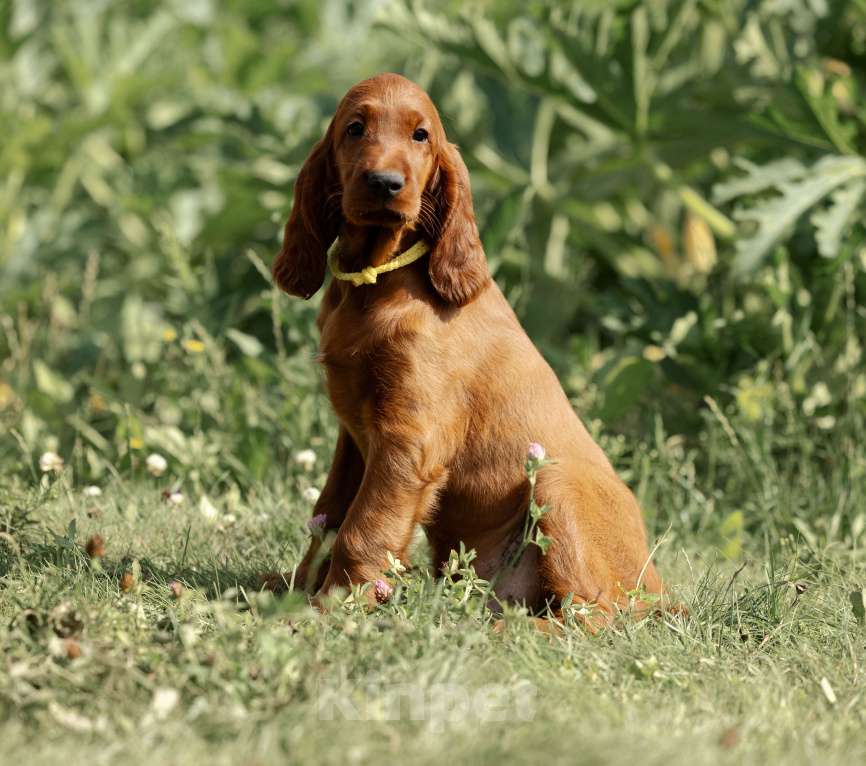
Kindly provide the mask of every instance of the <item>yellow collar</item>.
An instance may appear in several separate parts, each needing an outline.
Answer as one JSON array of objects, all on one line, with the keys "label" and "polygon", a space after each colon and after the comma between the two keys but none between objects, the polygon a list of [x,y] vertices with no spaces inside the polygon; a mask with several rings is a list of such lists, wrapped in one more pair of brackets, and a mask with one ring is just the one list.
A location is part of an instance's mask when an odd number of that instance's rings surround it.
[{"label": "yellow collar", "polygon": [[382,265],[375,267],[369,266],[358,272],[340,272],[338,265],[339,239],[336,239],[328,251],[328,264],[333,277],[339,280],[350,281],[355,287],[364,284],[376,284],[378,274],[389,272],[410,264],[424,256],[429,250],[429,245],[421,239],[403,253],[396,256]]}]

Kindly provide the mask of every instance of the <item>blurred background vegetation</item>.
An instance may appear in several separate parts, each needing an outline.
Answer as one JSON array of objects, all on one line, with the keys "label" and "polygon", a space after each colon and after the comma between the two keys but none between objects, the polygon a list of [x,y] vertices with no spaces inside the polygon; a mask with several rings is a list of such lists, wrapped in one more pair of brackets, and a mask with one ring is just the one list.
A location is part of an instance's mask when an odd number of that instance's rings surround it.
[{"label": "blurred background vegetation", "polygon": [[[844,457],[863,443],[866,396],[862,341],[866,334],[866,0],[501,0],[468,4],[331,0],[0,0],[0,481],[20,486],[39,479],[38,455],[58,451],[78,485],[144,474],[144,457],[154,450],[169,457],[174,481],[209,491],[255,491],[256,482],[284,480],[297,450],[312,446],[326,463],[334,425],[314,361],[316,301],[291,300],[273,290],[268,274],[297,171],[348,86],[383,69],[402,72],[430,91],[471,171],[477,215],[493,273],[593,430],[605,427],[608,451],[639,492],[656,531],[713,524],[723,539],[771,522],[809,536],[828,530],[856,539],[866,528],[864,512],[821,486],[865,480]],[[788,484],[753,468],[770,464],[809,475],[816,483],[805,492]],[[700,485],[707,518],[678,518],[676,493],[694,495]],[[671,472],[664,501],[655,501],[645,481],[657,459]],[[710,511],[721,497],[732,507],[717,520]]]}]

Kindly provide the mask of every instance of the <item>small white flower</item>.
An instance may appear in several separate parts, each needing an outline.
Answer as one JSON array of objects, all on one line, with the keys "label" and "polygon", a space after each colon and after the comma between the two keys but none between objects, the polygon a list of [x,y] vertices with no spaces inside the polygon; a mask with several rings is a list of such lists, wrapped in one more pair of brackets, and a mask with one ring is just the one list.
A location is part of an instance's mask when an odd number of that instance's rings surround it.
[{"label": "small white flower", "polygon": [[200,500],[199,505],[199,510],[204,517],[209,520],[213,520],[217,518],[219,514],[218,510],[212,503],[206,495],[203,495]]},{"label": "small white flower", "polygon": [[50,638],[48,642],[47,649],[52,656],[58,658],[65,657],[67,652],[65,641],[56,635]]},{"label": "small white flower", "polygon": [[295,454],[294,459],[297,464],[301,466],[304,470],[309,471],[314,467],[316,460],[316,454],[313,450],[308,448],[300,451]]},{"label": "small white flower", "polygon": [[319,490],[315,487],[310,486],[303,490],[302,494],[303,498],[311,503],[317,502],[321,494]]},{"label": "small white flower", "polygon": [[55,452],[48,451],[42,454],[39,461],[40,470],[44,473],[54,472],[55,473],[59,473],[63,470],[64,462],[62,458]]},{"label": "small white flower", "polygon": [[102,495],[102,491],[100,487],[95,485],[90,485],[83,488],[82,493],[85,497],[96,498],[94,497],[99,497]]},{"label": "small white flower", "polygon": [[146,464],[148,472],[153,476],[158,477],[164,474],[168,466],[167,460],[161,455],[157,453],[151,453],[146,459]]},{"label": "small white flower", "polygon": [[155,689],[151,707],[154,717],[158,720],[165,720],[177,705],[181,697],[176,689],[162,687]]},{"label": "small white flower", "polygon": [[816,425],[820,428],[824,430],[830,430],[834,428],[836,423],[836,418],[831,415],[825,415],[827,416],[820,417],[815,420]]},{"label": "small white flower", "polygon": [[185,499],[183,494],[179,491],[173,491],[168,494],[167,498],[168,502],[174,505],[178,506],[184,503]]}]

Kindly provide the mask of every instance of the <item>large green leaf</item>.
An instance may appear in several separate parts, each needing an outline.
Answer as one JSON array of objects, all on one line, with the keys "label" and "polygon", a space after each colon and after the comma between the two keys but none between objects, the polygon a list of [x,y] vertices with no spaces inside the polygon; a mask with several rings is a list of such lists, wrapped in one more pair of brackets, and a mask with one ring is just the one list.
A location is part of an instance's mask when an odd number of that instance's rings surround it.
[{"label": "large green leaf", "polygon": [[856,156],[830,156],[824,157],[810,167],[791,159],[770,165],[766,168],[749,163],[741,164],[746,170],[746,178],[732,184],[722,184],[716,187],[716,200],[726,200],[743,193],[776,191],[774,195],[753,200],[749,198],[734,214],[735,218],[753,228],[752,233],[745,233],[737,242],[737,252],[733,265],[734,273],[743,275],[754,270],[773,247],[783,241],[797,223],[806,213],[835,192],[842,191],[841,196],[834,197],[830,213],[817,216],[822,255],[834,256],[844,224],[851,216],[862,195],[862,179],[866,178],[866,160]]},{"label": "large green leaf", "polygon": [[866,191],[866,180],[857,180],[834,191],[830,198],[830,203],[826,209],[816,211],[812,217],[812,222],[816,229],[816,237],[819,253],[826,258],[836,257],[842,245],[842,241],[848,226],[852,221]]}]

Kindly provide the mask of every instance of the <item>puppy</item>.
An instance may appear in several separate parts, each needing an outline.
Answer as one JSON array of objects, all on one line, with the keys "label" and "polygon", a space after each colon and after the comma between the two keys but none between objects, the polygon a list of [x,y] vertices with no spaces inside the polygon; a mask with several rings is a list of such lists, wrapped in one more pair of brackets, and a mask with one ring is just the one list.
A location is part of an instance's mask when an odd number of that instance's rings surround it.
[{"label": "puppy", "polygon": [[[333,275],[323,297],[317,321],[327,390],[340,426],[329,477],[312,513],[336,534],[330,555],[323,558],[316,535],[294,578],[319,597],[339,586],[370,583],[369,598],[386,598],[390,590],[385,575],[388,553],[403,560],[416,525],[423,525],[439,566],[461,542],[478,553],[473,566],[481,577],[495,581],[498,600],[523,603],[533,610],[557,609],[564,599],[587,607],[594,625],[602,624],[627,603],[643,608],[662,597],[663,585],[650,558],[639,506],[573,410],[556,377],[528,337],[488,270],[474,216],[468,172],[455,145],[449,143],[434,104],[421,88],[397,74],[382,74],[355,85],[342,99],[323,139],[314,147],[297,178],[292,209],[272,274],[285,292],[307,299],[321,288],[329,261]],[[552,541],[546,553],[523,540],[530,490],[525,468],[529,443],[542,444],[548,459],[538,471],[535,500],[547,509],[537,526]]]}]

